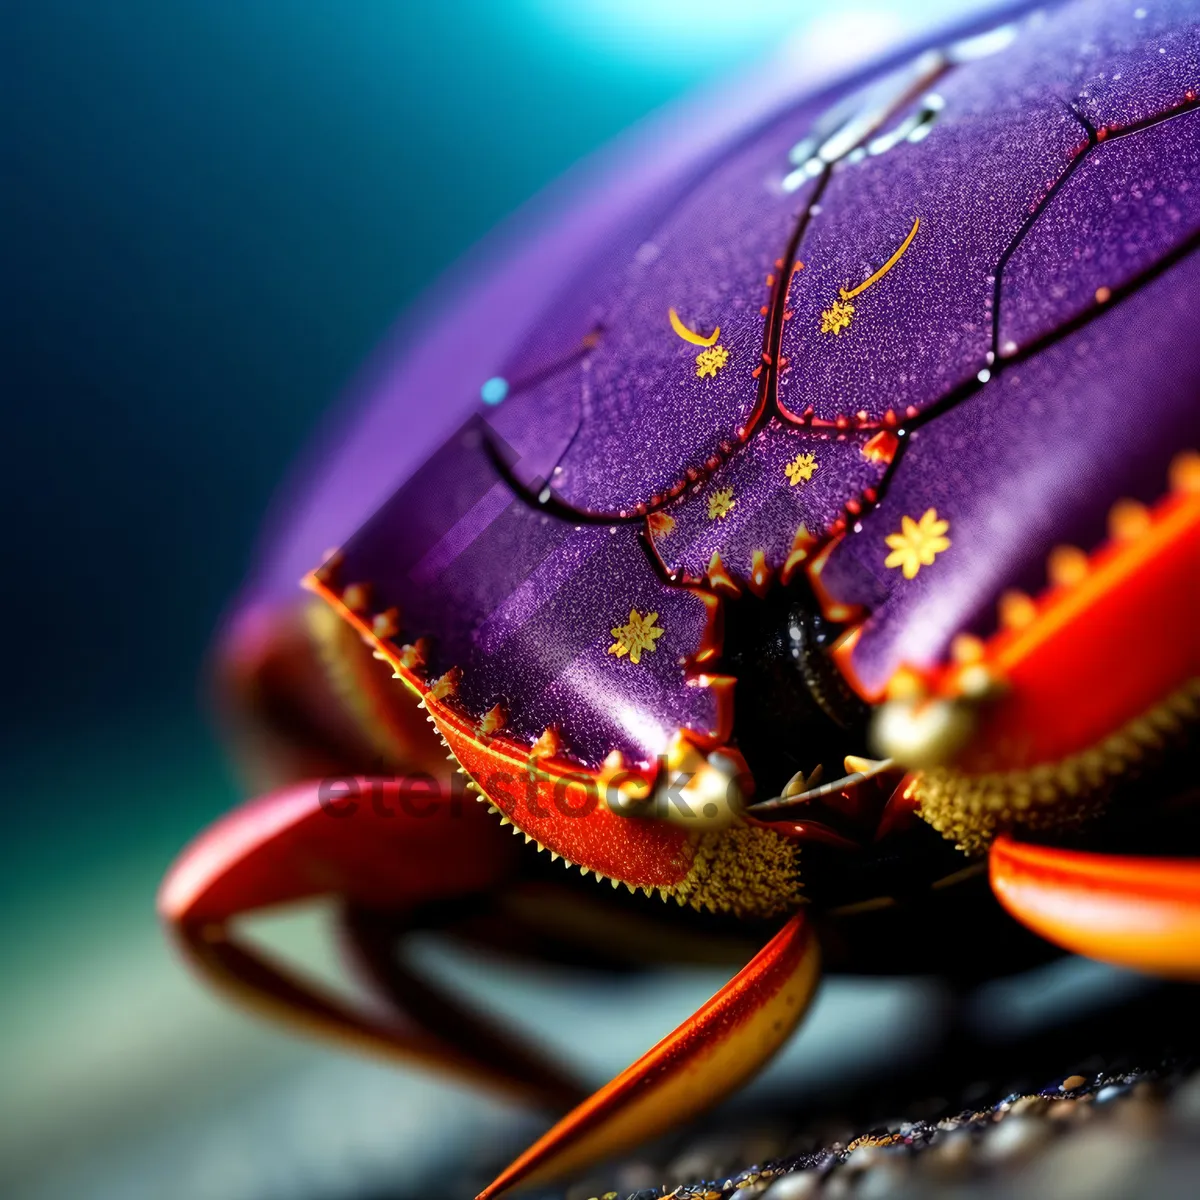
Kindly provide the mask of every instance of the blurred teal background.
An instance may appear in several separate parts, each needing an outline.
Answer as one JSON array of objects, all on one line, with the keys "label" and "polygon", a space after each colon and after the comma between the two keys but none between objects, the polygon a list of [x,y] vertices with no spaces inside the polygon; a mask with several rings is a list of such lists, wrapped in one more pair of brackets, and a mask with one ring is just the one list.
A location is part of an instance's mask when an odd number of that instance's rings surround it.
[{"label": "blurred teal background", "polygon": [[[807,31],[820,64],[887,45],[914,16],[888,0],[839,8],[779,0],[617,0],[343,3],[321,0],[31,0],[3,5],[0,26],[3,163],[5,471],[0,476],[5,536],[5,684],[0,696],[6,827],[0,864],[0,948],[5,966],[0,1031],[0,1190],[38,1195],[156,1195],[169,1175],[174,1196],[300,1195],[287,1178],[242,1161],[284,1129],[329,1128],[330,1105],[352,1115],[336,1128],[379,1125],[329,1152],[363,1170],[403,1133],[397,1077],[295,1042],[209,1000],[172,962],[153,922],[153,891],[166,864],[190,834],[239,798],[208,729],[198,682],[207,639],[244,572],[266,502],[317,419],[420,289],[519,204],[595,146],[680,93],[747,65]],[[708,980],[642,993],[620,1035],[595,1038],[594,1070],[619,1068],[712,988]],[[425,1105],[497,1124],[520,1119],[449,1089],[427,1089]],[[925,24],[963,10],[947,0],[925,8]],[[302,926],[286,935],[311,948],[316,935]],[[225,1114],[225,1135],[209,1134],[214,1110]]]}]

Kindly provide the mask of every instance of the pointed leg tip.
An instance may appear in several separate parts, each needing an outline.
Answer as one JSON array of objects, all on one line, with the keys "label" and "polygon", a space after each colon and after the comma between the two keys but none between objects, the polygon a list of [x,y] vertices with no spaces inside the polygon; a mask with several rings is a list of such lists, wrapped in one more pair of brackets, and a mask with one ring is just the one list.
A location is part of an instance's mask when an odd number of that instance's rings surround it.
[{"label": "pointed leg tip", "polygon": [[656,1135],[702,1111],[742,1085],[775,1053],[803,1018],[819,979],[819,949],[806,915],[797,912],[737,976],[684,1023],[603,1088],[581,1104],[512,1163],[476,1200],[492,1200],[519,1186],[547,1183]]}]

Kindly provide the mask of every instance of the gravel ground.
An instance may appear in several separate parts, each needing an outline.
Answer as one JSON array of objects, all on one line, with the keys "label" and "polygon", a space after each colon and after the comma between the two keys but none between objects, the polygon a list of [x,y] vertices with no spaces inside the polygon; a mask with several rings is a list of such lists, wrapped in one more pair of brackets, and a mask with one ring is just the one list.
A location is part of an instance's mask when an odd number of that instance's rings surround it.
[{"label": "gravel ground", "polygon": [[937,1054],[914,1070],[861,1084],[819,1107],[790,1112],[786,1094],[749,1112],[721,1110],[684,1134],[563,1189],[539,1193],[548,1200],[725,1200],[731,1197],[773,1200],[919,1198],[1102,1198],[1149,1197],[1184,1200],[1200,1194],[1200,1068],[1194,1019],[1199,994],[1192,988],[1169,986],[1086,1020],[1045,1030],[1026,1040],[994,1043],[952,1033]]},{"label": "gravel ground", "polygon": [[[1063,960],[1014,979],[996,981],[962,996],[957,1004],[930,982],[889,983],[871,1004],[847,979],[830,981],[798,1042],[753,1088],[691,1125],[583,1178],[529,1195],[527,1200],[627,1200],[836,1197],[921,1197],[985,1200],[1002,1197],[1193,1200],[1200,1189],[1200,1033],[1195,1019],[1200,990],[1159,984],[1076,960]],[[34,1179],[0,1181],[0,1194],[22,1200],[408,1200],[468,1200],[539,1132],[539,1117],[423,1075],[360,1061],[302,1043],[288,1043],[296,1057],[258,1087],[231,1082],[206,1098],[197,1093],[189,1121],[167,1111],[158,1129],[143,1120],[130,1135],[80,1157],[65,1153]],[[604,1078],[650,1041],[643,1024],[662,1023],[660,1004],[677,1007],[687,998],[658,979],[595,991],[593,1021],[580,1019],[590,977],[577,979],[568,1040],[607,1050],[612,1062],[593,1061],[591,1074]],[[556,1009],[525,984],[508,998],[532,1028],[551,1028]],[[193,1085],[190,1075],[179,1075],[181,1093]],[[619,1029],[628,1045],[610,1044]]]},{"label": "gravel ground", "polygon": [[[971,1103],[953,1115],[898,1120],[856,1136],[851,1129],[805,1131],[786,1139],[769,1132],[745,1131],[741,1140],[700,1138],[659,1172],[648,1162],[631,1161],[615,1170],[622,1189],[596,1194],[589,1183],[575,1184],[563,1193],[564,1200],[714,1200],[757,1197],[769,1200],[857,1197],[868,1200],[896,1197],[1052,1197],[1056,1200],[1090,1197],[1194,1197],[1200,1178],[1200,1076],[1189,1062],[1132,1070],[1102,1069],[1057,1080],[1039,1091],[1011,1094],[986,1108]],[[626,1189],[662,1174],[687,1182]],[[749,1158],[762,1161],[727,1174],[725,1164]],[[816,1146],[797,1152],[796,1145]]]}]

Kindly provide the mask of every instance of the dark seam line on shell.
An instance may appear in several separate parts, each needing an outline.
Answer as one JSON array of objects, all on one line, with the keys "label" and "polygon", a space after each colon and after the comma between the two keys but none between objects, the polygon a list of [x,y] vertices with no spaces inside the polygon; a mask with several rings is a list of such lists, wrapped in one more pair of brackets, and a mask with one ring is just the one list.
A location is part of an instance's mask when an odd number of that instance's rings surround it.
[{"label": "dark seam line on shell", "polygon": [[[555,472],[559,470],[564,459],[568,456],[587,420],[586,405],[581,386],[580,405],[580,417],[566,444],[551,467],[542,487],[550,488]],[[582,366],[597,348],[606,330],[604,324],[600,323],[585,337],[585,342],[567,361],[568,363],[578,358]],[[593,339],[589,343],[587,339]]]},{"label": "dark seam line on shell", "polygon": [[[485,449],[499,473],[518,497],[526,501],[530,507],[576,524],[632,524],[678,497],[665,492],[640,511],[623,514],[604,514],[574,507],[551,494],[546,500],[539,499],[540,490],[535,493],[516,477],[489,429],[485,427],[483,433]],[[655,231],[673,212],[674,201],[686,197],[718,167],[723,165],[739,146],[745,145],[786,118],[787,112],[787,108],[775,110],[759,120],[747,131],[742,131],[737,139],[727,138],[680,184],[672,192],[672,203],[658,205]],[[803,103],[813,108],[831,103],[844,81],[830,84]],[[903,59],[895,56],[865,69],[851,81],[850,86],[865,82],[875,70],[895,69]],[[584,422],[583,416],[572,437],[573,442]],[[542,375],[535,371],[533,382],[541,382]],[[596,328],[603,333],[605,326],[602,320]],[[583,355],[592,353],[592,348],[583,347]],[[699,478],[706,478],[712,473],[705,470]],[[555,465],[561,464],[565,449]],[[721,453],[721,462],[726,461],[728,456]],[[685,477],[684,486],[691,481]],[[569,358],[556,364],[563,365]]]},{"label": "dark seam line on shell", "polygon": [[761,410],[758,418],[746,431],[746,442],[770,416],[780,418],[778,387],[780,371],[779,360],[790,288],[795,276],[793,268],[800,245],[811,223],[813,208],[820,203],[833,173],[833,164],[827,164],[821,173],[811,198],[799,218],[788,242],[777,281],[766,332],[763,360],[765,366]]},{"label": "dark seam line on shell", "polygon": [[685,584],[680,578],[679,572],[672,574],[644,524],[638,535],[639,543],[653,570],[663,584],[672,587],[684,587],[695,586]]},{"label": "dark seam line on shell", "polygon": [[1075,102],[1065,105],[1087,134],[1087,144],[1071,161],[1022,224],[1014,238],[1001,254],[994,273],[991,352],[993,369],[1000,362],[999,341],[1001,310],[1001,290],[1004,271],[1010,259],[1045,211],[1081,165],[1101,146],[1143,131],[1192,111],[1197,105],[1197,101],[1185,101],[1184,103],[1101,136],[1095,127],[1079,110]]},{"label": "dark seam line on shell", "polygon": [[[990,383],[1011,365],[1021,363],[1069,335],[1180,260],[1200,242],[1200,234],[1194,235],[1132,280],[1114,290],[1110,303],[1090,308],[1002,360],[998,353],[1000,291],[1004,266],[1059,191],[1090,154],[1104,144],[1127,137],[1196,109],[1200,104],[1200,97],[1100,136],[1070,102],[1065,105],[1087,135],[1087,145],[1070,162],[997,260],[993,293]],[[793,279],[791,263],[811,219],[812,207],[819,202],[835,166],[846,156],[827,165],[789,240],[774,290],[778,303],[773,299],[766,337],[771,362],[764,364],[764,387],[770,389],[765,403],[759,402],[757,420],[748,425],[743,444],[773,417],[791,429],[809,427],[783,415],[778,398],[778,350],[781,343],[788,289]],[[660,497],[642,512],[625,515],[605,515],[571,507],[553,495],[541,501],[518,481],[486,432],[484,445],[498,472],[514,491],[537,509],[574,524],[598,526],[637,523],[676,500],[680,494]],[[882,503],[906,452],[911,432],[960,404],[987,384],[972,377],[918,414],[900,423],[897,448],[884,474],[875,486],[875,502],[865,503],[856,518],[856,524]],[[711,592],[703,580],[685,583],[670,572],[643,526],[639,539],[655,573],[666,586]],[[919,91],[923,90],[958,68],[946,66],[930,79],[923,79],[919,89],[911,89],[857,145],[877,130]],[[729,457],[722,454],[722,463],[712,470],[700,469],[695,480],[687,480],[685,486],[706,482]],[[832,535],[825,533],[812,548],[815,555],[827,545]]]},{"label": "dark seam line on shell", "polygon": [[568,367],[578,360],[582,360],[592,353],[605,331],[603,324],[597,324],[580,342],[574,349],[533,371],[524,377],[509,381],[509,391],[514,393],[538,386],[559,371]]},{"label": "dark seam line on shell", "polygon": [[[696,467],[633,512],[603,514],[570,505],[551,494],[544,500],[519,481],[487,437],[488,452],[509,486],[530,505],[565,520],[594,525],[634,523],[674,502],[689,485],[706,482],[773,415],[791,426],[798,423],[781,416],[778,400],[778,351],[781,344],[787,298],[793,276],[792,269],[795,254],[810,221],[812,207],[819,202],[835,166],[874,135],[902,109],[949,74],[961,68],[944,58],[937,68],[919,77],[890,105],[884,115],[837,159],[825,165],[815,190],[788,239],[773,288],[764,336],[763,379],[743,436],[736,439],[727,453],[719,446],[711,457],[720,459],[715,467]],[[749,142],[758,131],[770,128],[783,117],[780,113],[764,120],[744,139]],[[570,441],[573,442],[584,422],[583,417]],[[717,158],[716,154],[705,165],[706,171]],[[699,170],[693,178],[702,179],[704,172]]]},{"label": "dark seam line on shell", "polygon": [[1074,114],[1089,134],[1089,145],[1075,157],[1049,191],[1035,213],[1022,226],[1014,240],[998,259],[993,296],[993,330],[989,379],[984,383],[972,377],[914,417],[903,422],[903,432],[891,463],[876,488],[876,507],[883,502],[907,449],[910,434],[960,404],[997,379],[1011,366],[1023,363],[1077,331],[1170,268],[1200,246],[1200,230],[1193,234],[1138,275],[1113,289],[1109,302],[1088,308],[1003,359],[998,354],[1000,294],[1004,265],[1066,181],[1091,153],[1104,145],[1195,110],[1200,104],[1200,98],[1130,125],[1101,139],[1091,141],[1090,125],[1072,108]]},{"label": "dark seam line on shell", "polygon": [[[525,378],[512,382],[512,391],[523,390],[538,386],[557,372],[569,368],[577,362],[582,363],[592,354],[606,331],[603,324],[597,324],[584,338],[579,346],[563,357],[535,371]],[[565,446],[552,465],[543,486],[549,486],[554,473],[570,451],[585,423],[584,407],[581,396],[580,417]],[[489,427],[484,437],[489,443],[494,439]]]},{"label": "dark seam line on shell", "polygon": [[1098,141],[1103,145],[1140,132],[1184,115],[1200,106],[1200,94],[1191,99],[1186,98],[1181,102],[1169,108],[1134,121],[1125,126],[1103,127],[1097,134]]},{"label": "dark seam line on shell", "polygon": [[[1089,146],[1097,140],[1098,136],[1096,128],[1092,123],[1080,110],[1076,101],[1065,101],[1064,106],[1084,129],[1087,135]],[[1084,151],[1086,154],[1087,147]]]},{"label": "dark seam line on shell", "polygon": [[[778,415],[777,394],[777,378],[778,348],[782,338],[783,316],[793,275],[792,265],[796,251],[811,218],[811,207],[818,202],[831,175],[831,165],[827,165],[820,176],[812,198],[798,218],[781,259],[783,266],[776,269],[776,280],[772,288],[768,318],[764,323],[763,349],[760,360],[764,368],[754,415],[747,424],[744,438],[739,442],[739,446],[747,444],[752,436]],[[650,562],[665,585],[693,587],[711,594],[716,594],[705,584],[704,575],[695,583],[685,583],[680,578],[681,572],[671,573],[645,523],[639,535]],[[715,474],[716,469],[703,472],[693,483],[704,484]]]},{"label": "dark seam line on shell", "polygon": [[990,367],[994,367],[1000,362],[999,345],[1002,277],[1008,262],[1045,211],[1098,143],[1096,132],[1071,104],[1066,108],[1078,122],[1087,136],[1083,149],[1074,155],[1065,168],[1022,222],[1013,238],[1001,253],[993,272]]},{"label": "dark seam line on shell", "polygon": [[[769,314],[765,324],[761,363],[765,367],[755,410],[738,445],[746,445],[753,435],[776,420],[786,428],[811,428],[807,422],[801,422],[785,414],[778,400],[779,360],[790,288],[795,278],[795,257],[811,222],[814,207],[819,204],[836,165],[863,144],[916,97],[957,69],[945,60],[936,70],[923,75],[896,100],[882,117],[836,160],[826,164],[817,180],[813,194],[798,217],[779,262],[769,304]],[[667,586],[693,588],[715,595],[702,576],[694,582],[680,580],[680,571],[672,574],[644,526],[642,532],[643,545],[656,572]],[[732,455],[732,450],[715,469],[699,469],[695,480],[689,479],[685,486],[704,484]],[[860,505],[860,517],[875,507],[861,492],[854,498]],[[645,515],[658,510],[679,497],[678,493],[648,507]],[[832,535],[827,531],[815,542],[814,553],[818,553]],[[828,428],[831,436],[837,427],[831,422]]]},{"label": "dark seam line on shell", "polygon": [[[837,159],[827,164],[788,244],[788,249],[783,259],[786,280],[781,276],[776,285],[782,297],[777,309],[772,308],[769,320],[776,328],[769,330],[771,339],[766,360],[768,396],[757,421],[747,429],[746,440],[760,427],[766,423],[767,412],[788,427],[812,428],[812,422],[797,419],[786,412],[778,399],[779,361],[787,300],[794,276],[789,263],[793,262],[811,222],[813,209],[821,200],[836,166],[848,158],[851,153],[863,145],[908,105],[912,104],[925,91],[959,69],[949,59],[943,58],[937,68],[923,75],[901,94],[873,126]],[[836,422],[830,422],[821,428],[839,429]]]},{"label": "dark seam line on shell", "polygon": [[[527,485],[517,478],[511,466],[494,440],[485,433],[483,441],[484,451],[500,478],[512,491],[515,498],[523,502],[531,511],[544,513],[570,524],[595,526],[630,525],[641,521],[642,517],[637,514],[625,517],[599,514],[573,508],[555,495],[552,490],[545,499],[539,499],[541,492],[533,493]],[[544,482],[542,491],[549,485]]]},{"label": "dark seam line on shell", "polygon": [[966,381],[939,401],[907,422],[892,462],[877,488],[878,495],[876,506],[883,501],[906,450],[910,434],[963,402],[996,380],[1012,366],[1022,364],[1087,325],[1102,313],[1112,310],[1119,303],[1200,248],[1200,231],[1197,231],[1150,267],[1123,285],[1113,290],[1110,301],[1087,309],[991,368],[988,382],[981,382],[976,377]]}]

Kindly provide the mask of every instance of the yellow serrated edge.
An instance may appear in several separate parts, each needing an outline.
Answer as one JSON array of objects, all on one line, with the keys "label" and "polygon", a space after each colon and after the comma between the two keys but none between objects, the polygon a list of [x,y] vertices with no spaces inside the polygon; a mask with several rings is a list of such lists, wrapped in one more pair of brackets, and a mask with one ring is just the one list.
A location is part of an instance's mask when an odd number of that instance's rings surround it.
[{"label": "yellow serrated edge", "polygon": [[1139,770],[1153,765],[1171,745],[1200,723],[1200,679],[1193,679],[1166,699],[1090,748],[1057,762],[1020,770],[971,775],[946,766],[920,772],[913,784],[918,814],[961,850],[974,856],[985,852],[996,834],[1011,829],[1045,832],[1074,829],[1101,813],[1122,781]]}]

